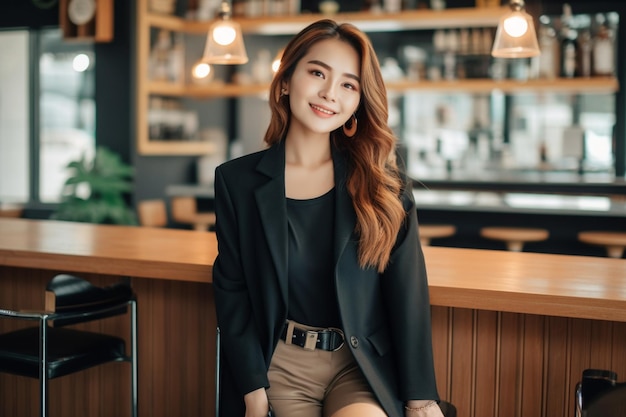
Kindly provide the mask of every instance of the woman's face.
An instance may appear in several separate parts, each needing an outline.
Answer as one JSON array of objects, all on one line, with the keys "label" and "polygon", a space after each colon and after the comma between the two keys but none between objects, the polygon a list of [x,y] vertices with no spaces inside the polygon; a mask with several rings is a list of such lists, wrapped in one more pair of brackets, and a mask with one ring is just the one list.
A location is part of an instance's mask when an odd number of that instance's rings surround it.
[{"label": "woman's face", "polygon": [[343,125],[355,112],[359,104],[361,95],[360,76],[360,61],[357,51],[347,42],[334,39],[329,39],[315,43],[297,64],[287,86],[290,101],[291,117],[290,129],[302,130],[302,133],[328,133]]}]

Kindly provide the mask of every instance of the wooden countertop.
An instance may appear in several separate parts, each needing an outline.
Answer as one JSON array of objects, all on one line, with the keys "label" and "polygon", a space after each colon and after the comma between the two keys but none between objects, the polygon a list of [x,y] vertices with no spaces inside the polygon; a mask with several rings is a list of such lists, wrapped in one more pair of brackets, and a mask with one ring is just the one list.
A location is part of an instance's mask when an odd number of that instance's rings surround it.
[{"label": "wooden countertop", "polygon": [[578,256],[454,248],[424,247],[429,278],[431,301],[433,305],[460,307],[488,310],[617,321],[626,322],[626,260],[587,256]]},{"label": "wooden countertop", "polygon": [[7,219],[0,218],[0,265],[78,272],[89,272],[101,274],[200,282],[211,282],[213,262],[217,253],[217,242],[213,233],[184,230],[108,225],[97,225],[82,223],[44,220]]},{"label": "wooden countertop", "polygon": [[[431,301],[432,305],[626,322],[626,260],[606,258],[436,247],[424,247],[429,277]],[[211,283],[211,270],[217,251],[217,245],[214,233],[182,230],[100,225],[43,220],[0,219],[0,265],[55,270]]]}]

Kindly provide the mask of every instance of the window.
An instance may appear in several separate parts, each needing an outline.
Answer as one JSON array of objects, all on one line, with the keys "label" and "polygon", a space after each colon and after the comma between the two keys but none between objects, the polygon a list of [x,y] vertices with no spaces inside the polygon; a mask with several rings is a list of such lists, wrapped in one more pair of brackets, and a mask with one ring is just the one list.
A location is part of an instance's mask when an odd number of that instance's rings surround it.
[{"label": "window", "polygon": [[[11,60],[0,60],[0,202],[23,203],[29,202],[54,203],[59,202],[63,185],[67,177],[66,164],[84,155],[90,159],[95,151],[95,102],[94,89],[95,65],[93,45],[88,43],[64,42],[59,29],[21,30],[0,32],[0,56],[11,56]],[[29,59],[32,55],[39,58],[33,65]]]},{"label": "window", "polygon": [[30,181],[29,176],[29,98],[28,58],[29,38],[28,30],[0,32],[0,56],[12,58],[0,60],[0,204],[7,203],[24,203],[28,201],[29,185]]}]

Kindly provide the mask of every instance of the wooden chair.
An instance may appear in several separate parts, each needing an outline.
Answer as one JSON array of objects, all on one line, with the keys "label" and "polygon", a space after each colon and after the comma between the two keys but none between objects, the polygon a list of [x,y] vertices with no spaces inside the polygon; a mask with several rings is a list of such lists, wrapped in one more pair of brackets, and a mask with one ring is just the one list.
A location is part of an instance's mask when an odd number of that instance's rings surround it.
[{"label": "wooden chair", "polygon": [[[45,309],[38,311],[8,310],[0,308],[0,319],[37,322],[35,326],[19,327],[15,330],[0,334],[0,372],[39,379],[40,407],[40,417],[46,417],[48,413],[49,392],[48,387],[49,380],[81,371],[109,362],[125,361],[130,362],[131,416],[137,417],[138,404],[137,317],[136,298],[127,280],[108,287],[97,287],[85,280],[71,275],[61,274],[54,277],[47,285],[45,295]],[[123,314],[127,315],[130,320],[129,354],[126,350],[126,343],[124,339],[116,336],[76,328],[71,325],[89,322]]]},{"label": "wooden chair", "polygon": [[167,226],[168,219],[167,216],[167,211],[165,201],[161,199],[142,200],[138,204],[138,216],[140,225],[148,227],[163,227]]},{"label": "wooden chair", "polygon": [[1,207],[0,205],[0,218],[4,217],[9,218],[19,218],[22,216],[23,210],[21,207],[14,207],[16,206],[8,207]]},{"label": "wooden chair", "polygon": [[485,238],[489,239],[503,241],[506,245],[508,251],[521,252],[526,242],[546,240],[549,236],[549,232],[545,229],[537,228],[502,227],[501,227],[485,227],[480,230],[480,235]]},{"label": "wooden chair", "polygon": [[626,232],[608,231],[583,231],[578,234],[578,238],[580,241],[588,244],[604,246],[607,252],[607,256],[613,258],[622,258],[623,256],[626,245]]},{"label": "wooden chair", "polygon": [[216,217],[214,212],[198,212],[197,207],[197,203],[195,197],[178,196],[180,197],[173,197],[171,201],[172,215],[173,220],[179,223],[188,224],[192,225],[193,229],[197,231],[206,231],[215,224]]},{"label": "wooden chair", "polygon": [[420,239],[422,246],[430,246],[431,239],[438,238],[448,237],[454,235],[456,232],[456,228],[454,225],[440,224],[419,224],[418,227]]}]

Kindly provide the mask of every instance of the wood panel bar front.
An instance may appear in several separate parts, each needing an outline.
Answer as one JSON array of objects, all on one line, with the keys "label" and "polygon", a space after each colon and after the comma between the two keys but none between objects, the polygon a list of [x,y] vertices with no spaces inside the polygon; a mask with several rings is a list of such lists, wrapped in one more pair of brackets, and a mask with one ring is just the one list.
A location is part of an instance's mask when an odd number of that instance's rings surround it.
[{"label": "wood panel bar front", "polygon": [[[616,259],[430,247],[425,249],[430,286],[436,370],[440,395],[456,405],[459,417],[570,417],[573,413],[573,391],[583,369],[592,367],[615,370],[623,380],[626,373],[626,261]],[[57,272],[73,272],[99,283],[111,282],[128,275],[138,296],[139,320],[139,403],[141,416],[214,416],[215,325],[211,271],[217,248],[213,233],[0,218],[0,307],[42,308],[44,286]],[[108,364],[102,367],[51,381],[51,416],[129,416],[128,364]],[[37,416],[37,381],[0,373],[0,416]],[[93,327],[124,336],[130,331],[122,317]],[[0,332],[13,327],[5,321],[0,321]]]}]

